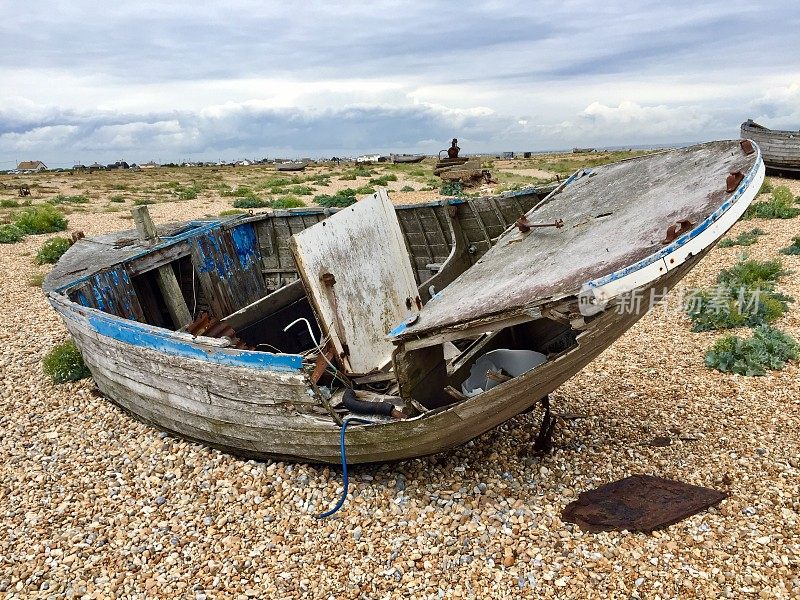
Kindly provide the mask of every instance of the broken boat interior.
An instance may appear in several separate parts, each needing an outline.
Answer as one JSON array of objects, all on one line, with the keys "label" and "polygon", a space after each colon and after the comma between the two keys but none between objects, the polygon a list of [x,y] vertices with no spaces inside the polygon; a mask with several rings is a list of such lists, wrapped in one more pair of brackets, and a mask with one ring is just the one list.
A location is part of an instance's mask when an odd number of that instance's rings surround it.
[{"label": "broken boat interior", "polygon": [[[85,240],[65,257],[46,285],[78,304],[149,325],[194,336],[196,340],[250,352],[301,356],[313,386],[328,398],[332,415],[339,423],[350,411],[343,400],[344,390],[352,387],[361,401],[388,402],[397,409],[386,418],[403,418],[452,404],[483,390],[463,388],[475,359],[494,350],[526,351],[525,361],[542,356],[554,357],[575,344],[575,332],[564,318],[543,317],[490,332],[469,333],[428,347],[403,352],[386,335],[399,323],[410,320],[439,291],[477,262],[505,231],[551,191],[554,186],[481,199],[454,199],[394,208],[383,190],[349,208],[290,210],[243,216],[224,221],[193,221],[186,224],[154,226],[145,207],[133,209],[137,230]],[[498,385],[512,376],[498,356],[489,386]],[[393,359],[399,359],[410,374],[398,382]],[[357,407],[372,412],[368,404]]]}]

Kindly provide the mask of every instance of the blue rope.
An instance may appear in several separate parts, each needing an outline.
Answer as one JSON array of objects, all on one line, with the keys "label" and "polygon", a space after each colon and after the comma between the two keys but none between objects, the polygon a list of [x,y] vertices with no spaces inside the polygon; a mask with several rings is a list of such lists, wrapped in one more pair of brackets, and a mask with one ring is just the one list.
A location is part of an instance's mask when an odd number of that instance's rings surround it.
[{"label": "blue rope", "polygon": [[346,417],[342,423],[340,435],[340,450],[343,475],[343,492],[337,504],[330,510],[316,516],[317,519],[323,519],[332,515],[342,508],[347,497],[349,484],[348,472],[346,459],[345,440],[345,434],[347,427],[351,422],[365,424],[372,424],[372,422],[367,420],[355,417]]}]

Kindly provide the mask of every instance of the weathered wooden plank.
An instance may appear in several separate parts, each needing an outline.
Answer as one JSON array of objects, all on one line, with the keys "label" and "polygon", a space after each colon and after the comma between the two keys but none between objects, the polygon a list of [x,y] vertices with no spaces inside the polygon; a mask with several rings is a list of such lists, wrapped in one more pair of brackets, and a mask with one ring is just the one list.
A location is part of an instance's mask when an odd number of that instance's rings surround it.
[{"label": "weathered wooden plank", "polygon": [[366,373],[383,364],[391,357],[393,346],[386,338],[386,334],[410,313],[418,310],[414,303],[417,285],[409,262],[407,249],[393,207],[384,191],[373,195],[292,238],[293,250],[309,298],[315,306],[318,319],[326,334],[330,334],[335,347],[353,373]]},{"label": "weathered wooden plank", "polygon": [[301,282],[298,280],[262,298],[223,318],[222,321],[236,330],[246,327],[264,317],[274,313],[278,309],[283,307],[305,296],[305,291]]}]

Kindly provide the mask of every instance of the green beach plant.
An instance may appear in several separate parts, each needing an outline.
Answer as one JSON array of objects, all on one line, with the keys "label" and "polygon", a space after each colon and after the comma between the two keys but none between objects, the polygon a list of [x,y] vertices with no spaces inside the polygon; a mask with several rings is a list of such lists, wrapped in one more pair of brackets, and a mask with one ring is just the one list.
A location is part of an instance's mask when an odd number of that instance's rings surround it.
[{"label": "green beach plant", "polygon": [[747,376],[764,376],[767,370],[782,370],[788,361],[797,359],[800,355],[800,344],[790,336],[765,324],[756,328],[750,338],[742,338],[731,334],[718,340],[705,356],[705,364],[710,368],[725,372],[730,372]]},{"label": "green beach plant", "polygon": [[52,206],[48,204],[44,204],[26,209],[18,214],[13,222],[24,234],[34,234],[51,233],[66,230],[68,223],[67,219],[57,210]]},{"label": "green beach plant", "polygon": [[36,258],[36,262],[39,264],[55,264],[71,245],[70,240],[66,238],[58,236],[47,240],[41,247],[37,253]]},{"label": "green beach plant", "polygon": [[43,367],[46,374],[48,374],[54,383],[62,383],[81,380],[92,375],[83,360],[81,354],[74,341],[69,340],[54,347],[45,357],[43,361]]}]

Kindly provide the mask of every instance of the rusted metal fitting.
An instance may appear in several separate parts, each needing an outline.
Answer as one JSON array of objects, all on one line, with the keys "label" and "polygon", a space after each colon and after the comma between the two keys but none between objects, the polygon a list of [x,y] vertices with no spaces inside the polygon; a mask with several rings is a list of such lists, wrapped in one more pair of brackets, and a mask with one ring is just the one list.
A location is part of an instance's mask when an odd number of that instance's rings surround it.
[{"label": "rusted metal fitting", "polygon": [[529,232],[531,228],[553,227],[560,228],[564,226],[564,222],[560,218],[551,223],[533,223],[529,222],[526,215],[522,215],[515,223],[516,227],[523,233]]},{"label": "rusted metal fitting", "polygon": [[695,226],[689,220],[684,219],[674,223],[668,227],[665,238],[662,242],[662,244],[666,244],[670,243],[676,239],[681,235],[692,229]]},{"label": "rusted metal fitting", "polygon": [[323,283],[326,287],[332,287],[336,283],[336,279],[332,273],[323,273],[320,278]]},{"label": "rusted metal fitting", "polygon": [[726,177],[726,192],[731,193],[735,191],[740,183],[744,178],[744,174],[740,171],[733,171]]},{"label": "rusted metal fitting", "polygon": [[749,155],[755,152],[755,150],[751,141],[747,139],[742,139],[740,143],[741,148],[745,155]]}]

